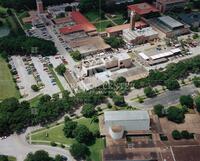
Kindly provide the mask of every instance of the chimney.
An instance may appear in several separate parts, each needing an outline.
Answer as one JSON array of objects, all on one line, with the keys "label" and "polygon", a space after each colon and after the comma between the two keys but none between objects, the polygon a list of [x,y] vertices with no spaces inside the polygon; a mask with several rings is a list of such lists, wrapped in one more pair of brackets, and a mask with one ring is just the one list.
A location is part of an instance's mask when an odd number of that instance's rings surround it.
[{"label": "chimney", "polygon": [[37,10],[38,13],[43,13],[44,11],[43,3],[42,0],[36,0]]},{"label": "chimney", "polygon": [[130,20],[130,29],[133,30],[135,29],[135,25],[136,17],[136,13],[133,11],[131,11]]}]

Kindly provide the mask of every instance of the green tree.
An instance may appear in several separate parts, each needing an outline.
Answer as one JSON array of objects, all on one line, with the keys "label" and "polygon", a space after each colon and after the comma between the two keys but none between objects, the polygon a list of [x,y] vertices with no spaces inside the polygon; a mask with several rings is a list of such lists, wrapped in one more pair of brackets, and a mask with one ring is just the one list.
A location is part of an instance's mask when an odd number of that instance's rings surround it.
[{"label": "green tree", "polygon": [[181,134],[178,130],[174,130],[173,132],[172,130],[172,137],[176,140],[180,140],[182,138]]},{"label": "green tree", "polygon": [[91,104],[85,104],[82,109],[81,113],[82,113],[84,117],[89,118],[93,117],[96,113],[95,107]]},{"label": "green tree", "polygon": [[123,96],[119,95],[114,95],[112,99],[113,99],[114,104],[117,106],[125,106],[125,104],[126,104]]},{"label": "green tree", "polygon": [[92,140],[93,142],[93,137],[91,132],[89,130],[85,125],[78,125],[73,132],[73,135],[78,142],[81,143],[87,143],[85,144],[91,143]]},{"label": "green tree", "polygon": [[0,155],[0,161],[9,161],[7,156],[3,155]]},{"label": "green tree", "polygon": [[180,88],[179,82],[177,80],[173,79],[169,79],[165,82],[165,86],[166,86],[168,90],[176,90]]},{"label": "green tree", "polygon": [[38,150],[40,151],[36,151],[35,153],[29,153],[24,161],[53,161],[55,160],[51,157],[49,155],[46,151],[42,150]]},{"label": "green tree", "polygon": [[195,100],[195,105],[198,112],[200,112],[200,97],[197,97]]},{"label": "green tree", "polygon": [[163,105],[159,104],[158,104],[154,106],[154,110],[155,114],[159,115],[158,116],[158,117],[162,117],[165,116],[164,107]]},{"label": "green tree", "polygon": [[194,103],[193,98],[189,95],[184,95],[179,97],[181,98],[178,100],[180,100],[180,104],[183,106],[186,106],[188,108],[193,108]]},{"label": "green tree", "polygon": [[83,58],[82,57],[81,53],[77,50],[75,51],[71,51],[70,54],[74,60],[79,61]]},{"label": "green tree", "polygon": [[74,131],[77,126],[77,122],[71,121],[65,121],[64,128],[63,129],[65,137],[69,138],[73,138],[74,135],[73,134]]},{"label": "green tree", "polygon": [[167,111],[167,116],[168,120],[178,123],[182,123],[183,122],[185,117],[184,114],[183,110],[177,107],[173,106],[172,106],[168,108]]},{"label": "green tree", "polygon": [[70,148],[70,152],[71,154],[74,158],[79,160],[84,159],[87,157],[85,156],[89,156],[90,152],[88,147],[84,144],[80,143],[74,143]]},{"label": "green tree", "polygon": [[58,65],[55,69],[58,74],[63,76],[66,71],[66,68],[64,64],[59,64],[61,65]]},{"label": "green tree", "polygon": [[193,82],[195,86],[196,87],[200,87],[200,77],[195,77],[193,78]]},{"label": "green tree", "polygon": [[182,138],[186,139],[190,139],[190,134],[187,130],[183,130],[182,132],[181,130],[181,134]]},{"label": "green tree", "polygon": [[156,96],[156,94],[155,90],[151,87],[146,87],[145,89],[144,87],[144,92],[147,97],[151,98]]},{"label": "green tree", "polygon": [[34,85],[31,86],[31,89],[36,92],[39,91],[39,87],[38,86],[34,84]]},{"label": "green tree", "polygon": [[113,48],[119,48],[123,46],[124,44],[124,42],[122,38],[120,37],[107,37],[106,39],[105,37],[105,42],[111,46]]}]

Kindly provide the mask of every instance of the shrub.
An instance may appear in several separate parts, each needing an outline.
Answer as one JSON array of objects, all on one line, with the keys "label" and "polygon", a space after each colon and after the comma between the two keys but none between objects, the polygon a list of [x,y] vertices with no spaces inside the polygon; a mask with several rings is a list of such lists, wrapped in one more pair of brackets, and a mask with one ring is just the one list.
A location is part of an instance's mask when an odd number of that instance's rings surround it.
[{"label": "shrub", "polygon": [[176,140],[180,140],[182,138],[181,134],[178,130],[174,130],[173,132],[172,130],[172,137]]},{"label": "shrub", "polygon": [[39,91],[39,87],[37,85],[33,85],[32,84],[31,89],[36,92]]},{"label": "shrub", "polygon": [[159,104],[158,104],[154,106],[154,111],[157,116],[158,114],[158,117],[162,117],[165,116],[164,107],[163,105]]},{"label": "shrub", "polygon": [[186,139],[190,139],[190,134],[187,130],[183,130],[182,132],[181,130],[181,134],[182,138]]},{"label": "shrub", "polygon": [[50,145],[54,147],[58,145],[54,142],[50,142]]}]

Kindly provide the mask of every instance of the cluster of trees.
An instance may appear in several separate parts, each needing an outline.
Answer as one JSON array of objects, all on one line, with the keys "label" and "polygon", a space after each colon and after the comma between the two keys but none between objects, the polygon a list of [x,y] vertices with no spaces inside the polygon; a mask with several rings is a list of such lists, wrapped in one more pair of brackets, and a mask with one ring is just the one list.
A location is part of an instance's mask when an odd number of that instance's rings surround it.
[{"label": "cluster of trees", "polygon": [[151,98],[156,96],[157,95],[156,90],[151,87],[146,87],[145,89],[144,87],[144,92],[147,97]]},{"label": "cluster of trees", "polygon": [[35,55],[39,54],[44,56],[55,55],[57,52],[57,50],[53,42],[46,40],[38,38],[33,37],[19,36],[7,36],[0,39],[0,50],[5,52],[10,55],[17,55],[15,54],[24,55],[31,55],[29,54]]},{"label": "cluster of trees", "polygon": [[170,90],[179,89],[180,87],[180,86],[177,80],[179,79],[183,79],[188,77],[190,73],[194,73],[198,74],[200,71],[200,56],[196,56],[196,57],[182,61],[179,62],[175,64],[171,64],[167,66],[166,70],[151,70],[146,78],[139,79],[132,82],[130,83],[136,88],[141,88],[150,86],[153,87],[159,85],[165,86]]},{"label": "cluster of trees", "polygon": [[58,74],[63,76],[66,71],[66,68],[64,64],[59,64],[61,65],[58,65],[55,69]]},{"label": "cluster of trees", "polygon": [[[17,10],[25,9],[29,8],[27,9],[34,9],[36,8],[36,4],[35,0],[0,0],[0,5],[1,5],[7,8],[13,8]],[[44,6],[55,5],[65,3],[71,3],[75,1],[73,0],[50,0],[52,1],[47,0],[43,0]]]},{"label": "cluster of trees", "polygon": [[195,87],[199,88],[200,86],[200,77],[195,77],[193,78],[193,82],[195,86]]},{"label": "cluster of trees", "polygon": [[107,37],[106,39],[105,37],[105,42],[111,46],[113,48],[119,48],[123,46],[124,44],[124,42],[122,38],[120,37]]},{"label": "cluster of trees", "polygon": [[86,103],[87,104],[91,104],[96,105],[103,102],[105,98],[102,93],[94,92],[95,91],[89,92],[91,91],[85,92],[81,92],[72,97],[69,96],[70,93],[67,91],[63,91],[62,96],[60,99],[58,94],[54,94],[52,97],[48,95],[44,95],[40,97],[39,102],[35,107],[31,107],[29,103],[25,101],[20,103],[19,102],[16,98],[10,98],[3,100],[0,104],[0,136],[10,135],[11,134],[15,132],[20,132],[25,128],[29,126],[39,124],[44,125],[52,122],[63,116],[66,113],[74,111],[76,108]]},{"label": "cluster of trees", "polygon": [[8,156],[2,155],[0,155],[0,161],[9,161]]},{"label": "cluster of trees", "polygon": [[173,130],[175,131],[172,131],[172,136],[175,140],[186,139],[193,139],[194,138],[193,133],[190,133],[186,130],[181,131],[181,132],[177,130]]},{"label": "cluster of trees", "polygon": [[59,155],[56,155],[55,158],[49,156],[48,152],[47,152],[43,150],[39,150],[39,151],[34,152],[36,153],[29,153],[25,159],[24,161],[62,161],[64,160],[63,156]]}]

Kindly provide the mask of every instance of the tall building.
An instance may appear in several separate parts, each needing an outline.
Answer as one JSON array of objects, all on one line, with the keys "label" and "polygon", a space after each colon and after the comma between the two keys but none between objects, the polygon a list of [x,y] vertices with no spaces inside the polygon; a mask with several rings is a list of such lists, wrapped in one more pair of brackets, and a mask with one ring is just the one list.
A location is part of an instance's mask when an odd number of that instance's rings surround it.
[{"label": "tall building", "polygon": [[181,7],[185,5],[188,0],[156,0],[156,8],[160,10],[159,11],[163,13],[172,9],[175,7]]},{"label": "tall building", "polygon": [[44,8],[42,0],[36,0],[37,10],[38,13],[43,13],[44,12]]},{"label": "tall building", "polygon": [[130,22],[130,29],[133,30],[135,29],[135,25],[136,17],[136,13],[133,11],[131,11]]}]

